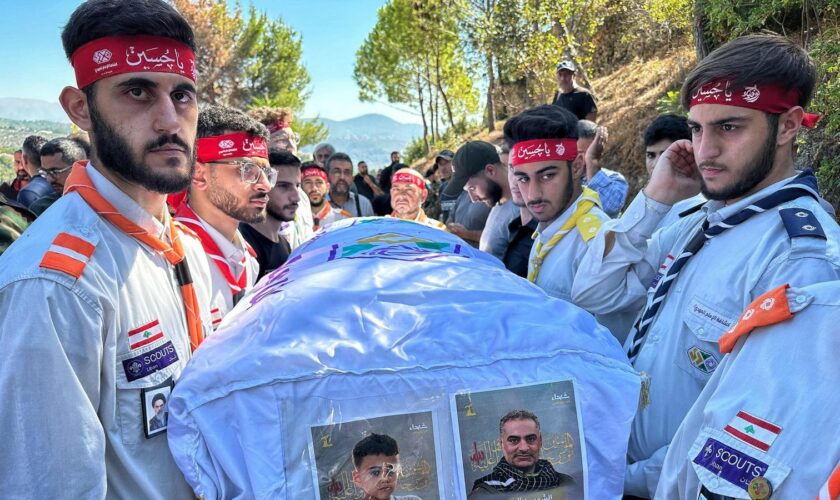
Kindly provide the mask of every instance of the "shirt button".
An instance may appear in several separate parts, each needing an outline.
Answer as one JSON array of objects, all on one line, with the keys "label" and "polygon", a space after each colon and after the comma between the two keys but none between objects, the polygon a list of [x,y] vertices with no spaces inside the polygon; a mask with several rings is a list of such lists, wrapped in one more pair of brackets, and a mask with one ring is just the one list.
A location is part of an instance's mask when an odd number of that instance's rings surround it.
[{"label": "shirt button", "polygon": [[800,295],[796,297],[796,302],[800,304],[804,303],[806,301],[806,297],[802,295]]},{"label": "shirt button", "polygon": [[702,334],[704,333],[704,329],[705,328],[701,327],[699,328],[698,329],[698,333]]}]

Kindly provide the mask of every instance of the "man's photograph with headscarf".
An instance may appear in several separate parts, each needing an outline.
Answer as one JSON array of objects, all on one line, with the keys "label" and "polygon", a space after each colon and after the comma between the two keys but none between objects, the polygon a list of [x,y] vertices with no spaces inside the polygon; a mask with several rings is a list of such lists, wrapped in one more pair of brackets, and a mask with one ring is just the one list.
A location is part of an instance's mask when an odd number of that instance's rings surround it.
[{"label": "man's photograph with headscarf", "polygon": [[554,500],[583,499],[586,467],[585,448],[573,380],[456,394],[452,401],[459,440],[459,451],[466,497],[470,499],[493,498],[512,498],[534,500],[548,498]]},{"label": "man's photograph with headscarf", "polygon": [[313,476],[320,500],[346,500],[353,499],[376,500],[430,500],[442,498],[438,479],[435,432],[432,411],[384,416],[352,421],[331,423],[311,427],[310,451],[315,467]]}]

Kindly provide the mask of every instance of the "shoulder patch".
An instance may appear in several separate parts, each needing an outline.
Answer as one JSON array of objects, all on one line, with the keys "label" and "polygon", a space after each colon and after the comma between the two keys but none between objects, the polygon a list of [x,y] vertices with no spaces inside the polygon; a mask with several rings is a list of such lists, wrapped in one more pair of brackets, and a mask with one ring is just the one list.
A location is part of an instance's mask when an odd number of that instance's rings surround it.
[{"label": "shoulder patch", "polygon": [[779,323],[793,317],[787,297],[786,292],[790,285],[786,283],[760,296],[748,306],[735,326],[718,340],[720,351],[725,354],[731,352],[740,337],[748,335],[755,328]]},{"label": "shoulder patch", "polygon": [[56,236],[48,250],[44,255],[40,264],[40,268],[55,270],[72,276],[76,279],[80,278],[95,249],[95,244],[78,236],[63,232]]},{"label": "shoulder patch", "polygon": [[790,238],[805,237],[812,237],[822,239],[827,239],[824,231],[815,215],[809,210],[801,208],[785,208],[779,210],[782,221]]},{"label": "shoulder patch", "polygon": [[602,222],[595,214],[590,213],[582,216],[576,221],[576,225],[584,241],[588,241],[595,237],[602,226]]}]

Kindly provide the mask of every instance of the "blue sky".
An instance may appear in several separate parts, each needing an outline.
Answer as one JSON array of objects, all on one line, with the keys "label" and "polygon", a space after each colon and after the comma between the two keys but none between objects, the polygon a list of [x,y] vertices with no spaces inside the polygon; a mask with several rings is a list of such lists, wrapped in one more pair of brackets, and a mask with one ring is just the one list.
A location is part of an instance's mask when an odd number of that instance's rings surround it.
[{"label": "blue sky", "polygon": [[[251,4],[273,18],[282,17],[285,23],[299,32],[303,38],[303,61],[312,79],[312,93],[303,116],[311,117],[317,114],[322,117],[341,120],[369,113],[381,113],[403,122],[420,123],[420,118],[416,114],[404,112],[386,103],[360,103],[352,74],[356,51],[376,22],[376,12],[386,0],[250,0],[241,2],[244,8]],[[34,98],[55,102],[62,87],[74,82],[73,72],[63,53],[60,41],[60,30],[79,2],[63,0],[31,0],[8,2],[4,6],[2,48],[0,52],[0,97]]]}]

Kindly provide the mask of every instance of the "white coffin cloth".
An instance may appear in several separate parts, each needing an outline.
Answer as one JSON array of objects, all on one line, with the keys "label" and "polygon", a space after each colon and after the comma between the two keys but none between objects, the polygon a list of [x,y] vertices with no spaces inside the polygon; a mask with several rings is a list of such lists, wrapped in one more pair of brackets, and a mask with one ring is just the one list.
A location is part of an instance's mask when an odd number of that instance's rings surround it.
[{"label": "white coffin cloth", "polygon": [[369,218],[344,220],[331,226],[294,252],[286,266],[265,277],[225,319],[223,324],[197,351],[175,387],[169,405],[168,441],[176,462],[199,497],[317,499],[308,449],[309,426],[331,421],[341,422],[385,414],[433,410],[438,418],[439,480],[444,498],[462,498],[449,398],[454,393],[574,378],[588,461],[588,499],[620,498],[629,428],[638,402],[639,380],[613,336],[582,309],[544,294],[539,288],[505,270],[497,261],[450,234],[407,221]]}]

